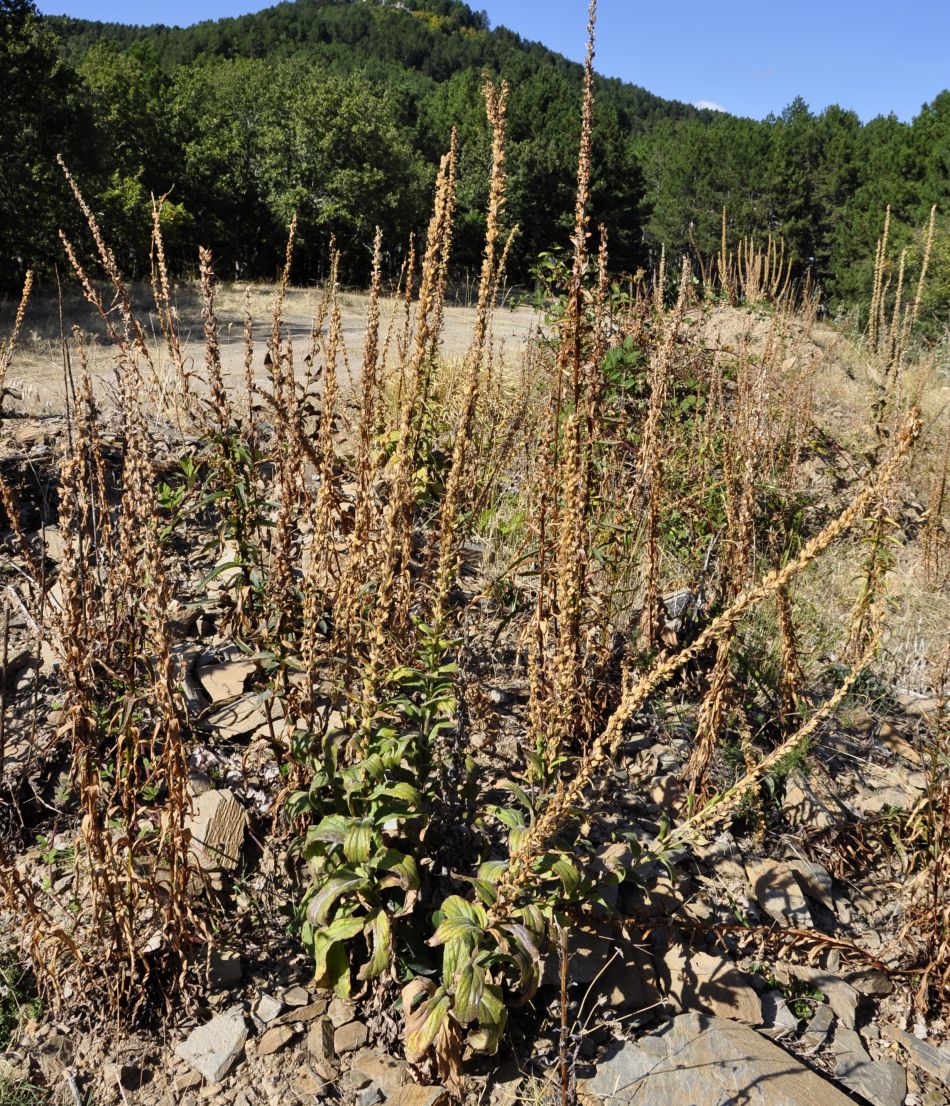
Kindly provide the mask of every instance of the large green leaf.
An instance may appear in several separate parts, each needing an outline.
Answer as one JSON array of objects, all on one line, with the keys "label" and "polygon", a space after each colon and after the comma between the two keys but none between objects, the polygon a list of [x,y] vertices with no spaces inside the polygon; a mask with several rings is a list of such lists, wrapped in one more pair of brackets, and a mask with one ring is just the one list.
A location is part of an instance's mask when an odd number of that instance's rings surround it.
[{"label": "large green leaf", "polygon": [[468,1024],[477,1018],[484,991],[486,978],[485,968],[480,965],[472,963],[468,968],[460,970],[455,980],[453,1001],[453,1012],[457,1020],[463,1024]]},{"label": "large green leaf", "polygon": [[312,945],[314,960],[314,981],[319,986],[331,986],[329,979],[328,981],[327,961],[330,953],[332,942],[326,938],[324,930],[314,933]]},{"label": "large green leaf", "polygon": [[527,903],[517,911],[517,915],[530,932],[535,944],[539,946],[543,943],[547,929],[547,925],[544,913],[539,905],[532,903]]},{"label": "large green leaf", "polygon": [[307,841],[314,840],[342,844],[344,839],[349,819],[340,814],[333,814],[324,817],[316,826],[310,827],[307,832]]},{"label": "large green leaf", "polygon": [[315,926],[325,926],[334,905],[341,897],[366,885],[366,878],[355,873],[347,873],[333,875],[316,893],[310,901],[307,908],[307,918]]},{"label": "large green leaf", "polygon": [[442,975],[443,984],[447,987],[453,987],[460,972],[466,970],[471,963],[478,944],[478,938],[470,933],[446,941],[443,950]]},{"label": "large green leaf", "polygon": [[492,906],[497,900],[497,890],[490,882],[481,879],[460,875],[456,873],[454,878],[463,880],[473,886],[481,902],[486,906]]},{"label": "large green leaf", "polygon": [[369,797],[371,801],[384,797],[390,797],[406,803],[414,807],[421,805],[422,801],[422,793],[415,787],[406,782],[399,782],[391,784],[383,785],[376,788]]},{"label": "large green leaf", "polygon": [[434,947],[458,940],[469,938],[476,941],[483,931],[484,927],[468,918],[445,918],[439,925],[435,933],[428,943]]},{"label": "large green leaf", "polygon": [[410,1063],[415,1063],[422,1059],[430,1047],[449,1013],[451,1000],[444,990],[440,987],[432,996],[424,1000],[417,1009],[412,1011],[407,1017],[408,1029],[405,1040],[405,1054]]},{"label": "large green leaf", "polygon": [[533,936],[527,927],[520,923],[510,922],[496,927],[491,930],[499,946],[515,965],[519,972],[519,987],[530,996],[536,990],[540,974],[540,953],[535,943]]},{"label": "large green leaf", "polygon": [[442,979],[447,986],[451,986],[459,969],[465,966],[478,944],[487,922],[486,912],[481,905],[469,902],[459,896],[450,896],[443,902],[439,915],[440,919],[436,932],[428,943],[433,946],[444,945]]},{"label": "large green leaf", "polygon": [[358,971],[358,978],[363,981],[377,978],[388,968],[392,957],[392,936],[389,915],[381,909],[372,914],[365,927],[365,931],[370,949],[370,960]]},{"label": "large green leaf", "polygon": [[443,900],[440,910],[442,917],[448,919],[463,919],[469,921],[483,929],[487,924],[487,915],[485,909],[479,904],[471,902],[457,895],[452,895]]},{"label": "large green leaf", "polygon": [[511,781],[505,780],[500,782],[498,786],[502,789],[510,792],[524,808],[529,813],[533,813],[533,805],[527,794],[521,786]]},{"label": "large green leaf", "polygon": [[322,930],[322,934],[325,940],[332,942],[347,941],[363,931],[366,921],[365,915],[357,917],[346,917],[336,919]]},{"label": "large green leaf", "polygon": [[296,791],[285,801],[284,808],[289,819],[295,819],[310,811],[311,807],[311,797],[309,791]]},{"label": "large green leaf", "polygon": [[345,999],[350,997],[351,989],[350,966],[344,945],[340,942],[335,942],[330,946],[326,959],[327,973],[327,981],[338,996]]},{"label": "large green leaf", "polygon": [[478,872],[478,876],[480,880],[493,884],[498,882],[507,870],[508,865],[506,861],[498,860],[484,861],[479,867]]},{"label": "large green leaf", "polygon": [[384,778],[386,766],[382,758],[379,753],[374,752],[359,763],[358,767],[362,770],[364,778],[374,780],[378,782]]},{"label": "large green leaf", "polygon": [[514,922],[509,922],[497,927],[494,932],[509,935],[511,949],[525,954],[534,962],[540,962],[540,953],[535,943],[534,936],[525,924]]},{"label": "large green leaf", "polygon": [[389,849],[376,861],[376,867],[379,873],[388,873],[380,879],[379,884],[380,888],[388,888],[399,887],[407,891],[416,891],[420,884],[419,872],[414,858],[410,855],[402,853],[394,849]]},{"label": "large green leaf", "polygon": [[525,825],[525,816],[521,811],[514,808],[495,806],[491,810],[500,821],[511,830],[522,829]]},{"label": "large green leaf", "polygon": [[564,857],[560,857],[553,863],[553,870],[561,881],[566,895],[571,896],[577,891],[582,881],[581,873],[573,863]]},{"label": "large green leaf", "polygon": [[473,1049],[490,1055],[496,1052],[507,1022],[508,1013],[499,987],[494,985],[485,985],[478,1011],[480,1029],[469,1036],[468,1042]]},{"label": "large green leaf", "polygon": [[371,819],[352,820],[346,830],[343,845],[345,855],[350,862],[357,864],[363,864],[371,858],[373,846],[374,826]]}]

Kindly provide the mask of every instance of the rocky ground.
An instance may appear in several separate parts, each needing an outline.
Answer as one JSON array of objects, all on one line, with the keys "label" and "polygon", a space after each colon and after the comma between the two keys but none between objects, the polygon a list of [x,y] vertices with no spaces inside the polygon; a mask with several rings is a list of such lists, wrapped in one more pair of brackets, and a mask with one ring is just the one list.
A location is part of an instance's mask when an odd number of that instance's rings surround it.
[{"label": "rocky ground", "polygon": [[[917,804],[927,786],[925,727],[931,702],[910,696],[883,709],[855,708],[803,771],[787,779],[775,830],[766,840],[723,834],[678,857],[673,874],[657,879],[646,897],[632,880],[620,884],[615,916],[588,920],[572,932],[570,962],[570,1044],[580,1097],[609,1102],[834,1104],[862,1100],[874,1106],[946,1106],[950,1099],[950,1027],[915,1015],[912,978],[904,972],[913,950],[902,936],[907,875],[887,841],[888,821]],[[193,678],[208,697],[216,753],[198,748],[193,756],[194,838],[209,879],[229,891],[235,913],[211,969],[211,989],[195,1012],[170,1021],[167,1038],[82,1033],[69,1020],[28,1023],[4,1061],[57,1089],[76,1084],[85,1101],[150,1106],[251,1106],[338,1101],[366,1106],[433,1106],[447,1098],[444,1088],[417,1083],[422,1074],[373,1044],[399,1030],[388,1009],[360,1018],[355,1004],[310,990],[307,960],[273,922],[289,904],[279,863],[267,835],[267,811],[277,766],[269,762],[259,703],[243,689],[253,666],[242,660],[221,661],[213,646],[193,660]],[[558,963],[553,958],[530,1019],[537,1035],[515,1039],[514,1051],[476,1069],[467,1089],[471,1100],[500,1106],[554,1095],[557,1075]],[[625,786],[623,816],[641,828],[657,828],[688,750],[645,734],[629,744],[616,781]],[[68,841],[27,849],[18,860],[22,871],[69,882]],[[630,863],[615,852],[604,863]]]},{"label": "rocky ground", "polygon": [[[912,978],[903,971],[913,960],[913,942],[903,937],[908,872],[888,836],[897,819],[911,812],[928,789],[930,698],[910,693],[854,703],[803,767],[785,780],[766,836],[723,834],[681,854],[671,874],[645,873],[615,848],[602,862],[629,865],[631,878],[619,886],[614,917],[588,918],[570,935],[570,1042],[579,1093],[597,1100],[708,1103],[733,1101],[834,1104],[851,1096],[876,1106],[946,1106],[950,1101],[950,1027],[915,1015]],[[186,621],[178,650],[196,726],[205,737],[191,755],[192,835],[203,872],[231,913],[211,967],[211,988],[194,1010],[171,1019],[162,1038],[83,1032],[77,1022],[42,1017],[26,1025],[3,1063],[61,1091],[76,1086],[83,1102],[148,1106],[268,1106],[336,1100],[360,1105],[435,1106],[447,1093],[374,1043],[399,1036],[398,1022],[388,1009],[360,1019],[356,1005],[309,990],[308,960],[284,930],[294,900],[272,819],[281,774],[272,748],[283,721],[266,716],[257,666],[216,634],[213,606]],[[475,1071],[468,1094],[497,1106],[556,1093],[545,1082],[557,1077],[559,999],[557,958],[553,958],[514,1051]],[[675,805],[689,746],[653,725],[629,743],[616,774],[615,804],[603,816],[655,837],[663,814]],[[15,706],[7,731],[6,779],[47,794],[58,767],[30,737],[48,731],[55,683],[51,662],[22,649],[5,669]],[[69,829],[57,834],[55,820],[16,860],[21,874],[67,891],[73,880]],[[502,707],[484,734],[485,749],[504,749],[517,729],[524,688],[500,672],[486,675],[485,696]],[[13,631],[29,630],[13,613]]]},{"label": "rocky ground", "polygon": [[[607,911],[587,912],[570,930],[566,1049],[574,1090],[582,1101],[707,1106],[735,1103],[817,1106],[862,1102],[875,1106],[950,1106],[950,1025],[916,1002],[920,939],[907,925],[923,871],[910,836],[915,813],[930,794],[936,701],[917,689],[863,687],[805,758],[778,781],[770,807],[719,835],[679,849],[669,870],[642,865],[629,847],[604,848],[597,863],[625,871]],[[189,1009],[173,1009],[159,1032],[134,1034],[93,1025],[79,994],[26,1020],[0,1062],[0,1078],[32,1080],[72,1106],[268,1106],[340,1102],[350,1106],[440,1106],[450,1095],[426,1070],[399,1060],[400,1015],[384,1005],[368,1009],[312,989],[308,960],[288,927],[299,891],[285,862],[288,832],[277,816],[284,785],[276,752],[287,722],[270,708],[261,664],[220,631],[213,593],[196,604],[183,579],[169,616],[195,740],[190,756],[191,834],[205,893],[217,896],[223,919],[205,991]],[[65,894],[74,883],[71,828],[58,814],[56,796],[67,770],[54,745],[58,690],[55,654],[36,645],[38,625],[17,596],[18,555],[8,547],[2,588],[5,629],[2,833],[16,843],[19,875]],[[464,1099],[489,1106],[560,1101],[561,964],[552,954],[535,1000],[516,1016],[499,1056],[471,1061]],[[604,826],[628,826],[641,840],[653,840],[683,799],[680,779],[690,751],[688,729],[668,714],[643,716],[615,765],[609,803],[590,817]],[[58,559],[50,476],[63,419],[48,413],[4,422],[0,466],[22,498],[24,527],[52,574]],[[478,692],[483,705],[478,754],[488,790],[522,730],[527,685],[502,640],[478,672]],[[155,458],[159,469],[174,460],[177,444],[169,437]],[[192,584],[215,563],[199,557],[189,564]]]}]

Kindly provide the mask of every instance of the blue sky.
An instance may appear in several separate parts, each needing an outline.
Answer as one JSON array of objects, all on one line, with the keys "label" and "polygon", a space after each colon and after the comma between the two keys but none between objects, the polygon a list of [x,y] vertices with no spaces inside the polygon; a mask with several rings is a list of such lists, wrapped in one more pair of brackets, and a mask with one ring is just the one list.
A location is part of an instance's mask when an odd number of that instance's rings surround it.
[{"label": "blue sky", "polygon": [[[950,84],[950,0],[905,0],[903,6],[881,0],[719,0],[670,0],[659,4],[642,0],[600,0],[597,68],[605,74],[632,81],[664,97],[719,105],[737,114],[760,118],[780,110],[799,94],[817,111],[834,102],[856,111],[863,120],[892,112],[906,121]],[[473,7],[486,9],[491,20],[577,59],[583,55],[586,0],[470,0]],[[112,21],[186,23],[256,10],[269,5],[251,0],[165,0],[131,5],[125,0],[40,0],[40,10]]]}]

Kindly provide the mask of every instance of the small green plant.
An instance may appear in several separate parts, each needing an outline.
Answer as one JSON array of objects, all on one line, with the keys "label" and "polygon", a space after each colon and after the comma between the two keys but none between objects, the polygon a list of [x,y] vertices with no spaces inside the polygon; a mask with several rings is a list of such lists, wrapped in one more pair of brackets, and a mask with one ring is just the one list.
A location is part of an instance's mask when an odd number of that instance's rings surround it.
[{"label": "small green plant", "polygon": [[352,986],[351,966],[361,981],[377,979],[395,959],[407,963],[412,959],[413,933],[407,922],[419,898],[422,879],[416,853],[439,803],[435,756],[442,734],[456,725],[456,702],[452,681],[456,666],[443,660],[449,643],[433,636],[430,627],[419,627],[423,637],[415,666],[398,666],[385,677],[386,696],[360,726],[352,715],[318,737],[298,738],[298,749],[307,756],[313,772],[309,789],[291,796],[288,809],[293,818],[308,815],[313,821],[299,845],[313,880],[301,907],[303,940],[314,954],[316,980],[347,996]]},{"label": "small green plant", "polygon": [[[41,1004],[33,988],[30,975],[12,954],[0,950],[0,1056],[13,1043],[20,1028],[24,1023],[39,1016]],[[43,1106],[49,1099],[47,1092],[25,1080],[0,1070],[0,1105],[5,1106]]]},{"label": "small green plant", "polygon": [[781,982],[766,965],[758,963],[752,965],[752,972],[761,976],[771,990],[781,992],[788,1008],[799,1021],[808,1021],[814,1016],[817,1005],[828,1001],[825,995],[820,989],[810,986],[807,982],[791,977],[787,983]]},{"label": "small green plant", "polygon": [[[510,1006],[529,1000],[539,982],[542,957],[554,924],[567,924],[567,911],[595,902],[606,908],[604,884],[623,879],[623,871],[591,876],[590,845],[565,838],[540,856],[533,867],[535,883],[526,899],[500,908],[497,885],[508,867],[505,858],[478,860],[479,856],[510,855],[522,845],[546,798],[537,789],[537,768],[530,768],[525,780],[501,781],[510,803],[475,802],[471,759],[453,760],[460,721],[456,663],[444,659],[457,644],[439,636],[430,626],[419,624],[416,663],[391,670],[385,678],[386,697],[362,726],[353,712],[310,744],[311,786],[289,798],[288,813],[313,820],[297,844],[310,869],[311,883],[299,909],[302,938],[314,957],[315,981],[345,996],[374,981],[385,987],[387,978],[401,982],[407,1057],[419,1060],[434,1043],[439,1056],[459,1056],[463,1039],[475,1051],[495,1052],[504,1030]],[[474,891],[474,901],[450,890],[451,884]],[[540,759],[528,752],[529,767]],[[463,874],[474,863],[475,876]]]},{"label": "small green plant", "polygon": [[11,953],[0,950],[0,1053],[9,1047],[19,1027],[24,1021],[36,1017],[40,1010],[40,1001],[31,990],[29,973]]},{"label": "small green plant", "polygon": [[55,865],[61,862],[73,863],[74,851],[72,846],[57,845],[44,835],[37,835],[36,843],[40,851],[40,857],[45,865]]},{"label": "small green plant", "polygon": [[0,1076],[0,1103],[4,1106],[43,1106],[50,1101],[48,1092],[44,1089],[24,1081],[16,1081]]},{"label": "small green plant", "polygon": [[198,457],[185,456],[180,462],[183,477],[168,499],[175,505],[169,529],[190,512],[196,521],[212,524],[216,530],[215,538],[207,545],[206,552],[220,559],[202,581],[202,587],[215,586],[226,593],[230,601],[229,621],[243,637],[267,618],[267,573],[264,566],[269,538],[275,527],[274,518],[278,505],[260,470],[269,462],[254,440],[238,427],[228,431],[216,430]]},{"label": "small green plant", "polygon": [[178,465],[180,474],[172,484],[162,480],[156,488],[156,505],[167,513],[169,517],[161,535],[164,541],[174,532],[183,516],[191,498],[198,484],[199,474],[199,467],[193,456],[187,455],[180,459]]}]

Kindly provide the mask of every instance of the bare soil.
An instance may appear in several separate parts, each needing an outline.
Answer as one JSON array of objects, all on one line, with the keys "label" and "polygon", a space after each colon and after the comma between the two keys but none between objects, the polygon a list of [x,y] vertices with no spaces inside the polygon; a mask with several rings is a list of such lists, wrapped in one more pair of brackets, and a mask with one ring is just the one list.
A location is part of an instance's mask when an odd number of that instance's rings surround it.
[{"label": "bare soil", "polygon": [[[14,362],[5,384],[22,395],[22,404],[6,402],[5,409],[54,414],[63,409],[64,375],[61,334],[77,326],[87,333],[90,343],[90,362],[94,380],[103,386],[113,379],[114,351],[102,321],[88,303],[75,293],[64,296],[62,307],[54,294],[35,294],[28,306]],[[218,288],[216,306],[223,371],[229,385],[243,387],[244,371],[243,321],[245,286],[229,285]],[[193,367],[202,366],[205,348],[199,291],[195,285],[181,284],[173,294],[183,354]],[[291,338],[302,359],[309,346],[322,288],[289,288],[284,301],[282,335]],[[526,342],[540,324],[539,314],[529,307],[498,310],[494,322],[495,354],[506,363],[516,362]],[[160,382],[170,383],[174,373],[148,286],[133,288],[133,301],[146,327],[149,350]],[[362,354],[369,300],[367,293],[349,292],[340,296],[350,374],[357,376]],[[266,342],[270,335],[276,287],[255,284],[250,289],[256,375],[263,379]],[[475,309],[465,306],[446,306],[442,351],[450,361],[464,356],[471,337]],[[381,345],[392,320],[390,358],[403,321],[404,301],[386,297],[381,301]],[[9,333],[17,306],[8,302],[0,304],[0,333]],[[116,310],[113,321],[119,324]]]}]

